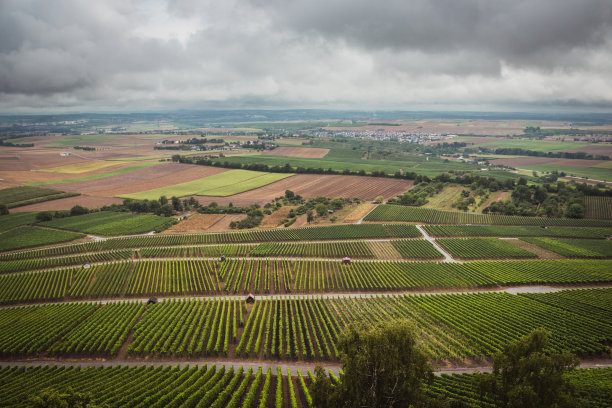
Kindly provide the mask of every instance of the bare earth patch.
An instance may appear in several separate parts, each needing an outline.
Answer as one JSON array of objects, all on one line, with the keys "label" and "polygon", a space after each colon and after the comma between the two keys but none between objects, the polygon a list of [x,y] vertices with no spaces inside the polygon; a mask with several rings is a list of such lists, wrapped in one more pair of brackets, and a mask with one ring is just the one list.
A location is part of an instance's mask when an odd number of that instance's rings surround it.
[{"label": "bare earth patch", "polygon": [[372,210],[377,204],[363,203],[358,205],[343,221],[345,223],[354,223],[360,220]]},{"label": "bare earth patch", "polygon": [[238,221],[242,220],[247,217],[243,214],[227,214],[217,222],[209,227],[206,232],[221,232],[230,230],[229,224],[233,221]]},{"label": "bare earth patch", "polygon": [[185,220],[182,221],[163,232],[168,234],[179,233],[195,233],[202,232],[207,230],[213,225],[220,221],[226,214],[195,214],[190,216]]},{"label": "bare earth patch", "polygon": [[273,150],[264,152],[263,155],[284,156],[304,158],[321,158],[325,156],[329,151],[329,149],[321,148],[314,148],[292,147],[278,147]]},{"label": "bare earth patch", "polygon": [[275,228],[279,226],[281,220],[288,217],[290,210],[298,207],[292,206],[285,206],[271,213],[271,215],[265,216],[261,225],[261,228]]},{"label": "bare earth patch", "polygon": [[518,239],[512,238],[514,239],[504,239],[505,241],[514,245],[521,248],[536,254],[541,259],[565,259],[565,257],[561,255],[551,251],[545,249],[533,244]]}]

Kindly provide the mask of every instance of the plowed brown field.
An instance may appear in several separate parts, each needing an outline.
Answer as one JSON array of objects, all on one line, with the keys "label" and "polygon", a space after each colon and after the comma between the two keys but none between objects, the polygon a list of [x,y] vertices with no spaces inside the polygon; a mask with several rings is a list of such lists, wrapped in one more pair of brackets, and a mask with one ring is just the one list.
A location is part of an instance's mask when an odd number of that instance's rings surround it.
[{"label": "plowed brown field", "polygon": [[329,149],[321,148],[313,148],[291,147],[278,147],[273,150],[264,152],[263,155],[286,156],[292,157],[307,158],[321,158],[325,156],[329,151]]},{"label": "plowed brown field", "polygon": [[212,198],[196,197],[201,203],[209,203],[214,201],[221,205],[226,205],[230,202],[238,206],[249,205],[255,203],[262,205],[276,198],[284,195],[287,189],[291,190],[305,198],[313,198],[319,196],[334,198],[340,197],[347,198],[353,198],[357,197],[363,200],[371,200],[380,195],[387,199],[402,194],[413,186],[413,181],[384,178],[334,175],[296,175],[257,189],[227,197],[216,197]]},{"label": "plowed brown field", "polygon": [[219,168],[175,163],[167,163],[145,168],[122,174],[84,182],[62,184],[58,185],[51,185],[47,187],[61,189],[65,191],[86,192],[90,195],[112,197],[117,195],[138,192],[182,183],[206,177],[223,172],[228,170]]},{"label": "plowed brown field", "polygon": [[121,204],[122,200],[117,198],[109,197],[103,197],[84,195],[72,197],[34,204],[15,208],[11,210],[11,213],[16,212],[45,211],[69,210],[76,205],[80,205],[91,209],[113,204]]}]

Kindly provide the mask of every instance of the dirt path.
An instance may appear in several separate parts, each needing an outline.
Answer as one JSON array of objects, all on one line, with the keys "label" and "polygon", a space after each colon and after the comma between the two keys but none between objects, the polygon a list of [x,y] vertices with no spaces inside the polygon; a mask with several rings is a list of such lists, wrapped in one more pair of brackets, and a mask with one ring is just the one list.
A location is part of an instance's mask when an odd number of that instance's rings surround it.
[{"label": "dirt path", "polygon": [[[299,293],[288,293],[265,295],[255,295],[257,300],[278,299],[311,299],[315,298],[322,299],[351,298],[370,298],[394,295],[418,296],[423,295],[435,295],[481,293],[507,293],[511,294],[530,293],[551,293],[565,290],[603,289],[612,288],[612,284],[594,284],[592,285],[528,285],[504,287],[490,287],[475,289],[452,289],[426,290],[375,292],[353,292]],[[96,303],[103,304],[130,301],[146,303],[151,297],[122,297],[120,298],[101,298],[47,302],[25,303],[6,305],[0,305],[0,310],[21,307],[25,305],[34,305],[38,306],[62,304],[87,303]],[[246,295],[217,294],[201,296],[188,295],[182,296],[155,296],[158,302],[177,299],[192,300],[217,300],[221,298],[231,300],[244,299]]]},{"label": "dirt path", "polygon": [[422,226],[423,225],[416,225],[417,229],[419,229],[419,230],[423,236],[423,240],[424,239],[432,243],[435,248],[441,253],[443,254],[445,258],[443,262],[445,262],[463,263],[462,261],[454,259],[451,255],[436,242],[435,239],[430,236]]},{"label": "dirt path", "polygon": [[[164,366],[179,367],[201,365],[223,365],[227,367],[233,366],[236,371],[241,367],[246,371],[251,367],[255,373],[260,366],[265,373],[270,366],[275,374],[279,366],[285,375],[290,368],[293,376],[297,376],[297,369],[302,370],[302,375],[306,375],[308,369],[313,370],[316,365],[321,365],[326,372],[330,369],[337,377],[341,368],[341,364],[317,363],[299,363],[277,362],[270,361],[266,362],[255,362],[251,363],[232,360],[208,360],[168,361],[122,360],[118,359],[106,360],[51,359],[31,359],[27,360],[0,361],[0,367],[35,367],[48,365],[53,366],[107,367],[120,365],[123,366],[136,367],[144,365],[157,367]],[[461,374],[492,371],[492,365],[481,365],[468,367],[449,367],[435,368],[434,374],[438,375],[445,374]],[[612,367],[612,359],[607,358],[583,360],[578,369],[602,368]]]}]

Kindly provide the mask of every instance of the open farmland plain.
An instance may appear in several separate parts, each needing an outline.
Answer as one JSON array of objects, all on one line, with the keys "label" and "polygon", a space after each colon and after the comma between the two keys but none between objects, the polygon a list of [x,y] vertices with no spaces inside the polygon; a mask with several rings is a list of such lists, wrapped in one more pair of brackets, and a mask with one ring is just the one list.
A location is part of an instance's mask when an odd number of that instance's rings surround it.
[{"label": "open farmland plain", "polygon": [[[452,178],[478,166],[390,149],[382,152],[354,140],[278,139],[287,145],[259,152],[229,145],[261,141],[245,124],[235,136],[229,128],[205,128],[217,137],[228,143],[218,160],[230,163],[264,163],[331,169],[345,174],[296,174],[164,161],[175,154],[219,156],[219,151],[196,152],[164,149],[187,137],[180,134],[35,136],[36,150],[13,153],[0,163],[2,185],[40,193],[57,191],[81,195],[22,205],[0,219],[0,406],[19,406],[25,395],[55,384],[65,384],[92,395],[94,402],[111,406],[311,407],[310,389],[315,364],[327,367],[336,382],[340,367],[338,340],[344,328],[358,321],[367,325],[398,319],[411,321],[420,346],[437,370],[490,370],[492,356],[506,344],[541,326],[551,332],[551,351],[575,352],[584,365],[611,366],[612,321],[612,225],[606,197],[585,196],[586,218],[516,216],[479,213],[492,202],[512,202],[512,189],[499,189],[465,212],[454,211],[453,203],[478,189],[468,184],[448,184],[422,208],[372,203],[380,195],[385,201],[410,191],[422,181],[395,176],[399,170],[434,177],[442,171],[457,171]],[[173,217],[118,211],[96,211],[79,216],[65,212],[47,222],[37,218],[37,211],[69,210],[76,204],[90,208],[121,203],[124,198],[157,200],[162,195],[224,206],[279,205],[279,209],[265,216],[259,228],[230,231],[229,224],[247,218],[248,208],[209,214],[178,210]],[[479,134],[483,121],[419,120],[388,124],[316,123],[325,130],[430,129]],[[480,397],[473,384],[473,374],[440,375],[428,388],[429,394],[454,396],[470,407],[494,407],[491,401]],[[602,407],[609,406],[612,369],[602,368],[572,373],[577,392]],[[572,141],[527,141],[493,137],[459,136],[473,147],[518,147],[552,153],[591,145]],[[331,213],[326,210],[310,224],[305,210],[288,229],[279,223],[305,203],[286,201],[286,189],[304,198],[360,198]],[[520,132],[527,122],[502,121],[486,124],[489,136]],[[532,157],[605,170],[607,161]],[[505,179],[518,180],[517,174],[491,169],[480,173]],[[72,151],[74,145],[96,147],[96,151]],[[389,177],[373,177],[367,173],[384,170]],[[248,294],[256,296],[253,304],[244,302]],[[348,174],[363,169],[368,176]],[[540,181],[529,175],[529,186]],[[269,123],[282,129],[287,124]]]}]

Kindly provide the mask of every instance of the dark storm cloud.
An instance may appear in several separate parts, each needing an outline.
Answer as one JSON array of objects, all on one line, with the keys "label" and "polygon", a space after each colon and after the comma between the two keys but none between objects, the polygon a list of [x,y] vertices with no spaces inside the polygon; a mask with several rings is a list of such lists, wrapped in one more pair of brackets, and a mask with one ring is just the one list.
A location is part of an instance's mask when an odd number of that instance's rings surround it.
[{"label": "dark storm cloud", "polygon": [[292,1],[288,0],[116,0],[94,1],[72,0],[0,0],[0,111],[50,109],[132,109],[262,106],[385,109],[417,109],[432,105],[459,108],[480,105],[480,109],[520,105],[555,104],[599,107],[612,105],[612,8],[609,0],[487,0],[413,0],[409,1],[333,0]]},{"label": "dark storm cloud", "polygon": [[[309,35],[316,34],[324,37],[341,39],[350,44],[363,47],[369,50],[390,49],[398,51],[415,50],[427,53],[451,53],[466,51],[481,53],[519,65],[528,64],[551,65],[556,62],[548,58],[556,54],[560,59],[566,53],[576,48],[604,46],[610,38],[612,23],[612,3],[608,0],[517,0],[513,1],[479,0],[396,0],[382,1],[360,0],[312,0],[308,1],[264,0],[253,0],[258,6],[266,8],[276,24]],[[541,53],[546,58],[538,58]]]}]

